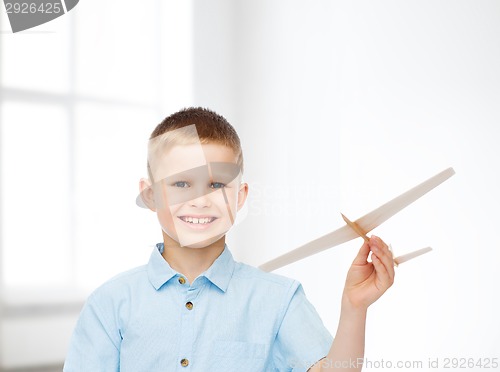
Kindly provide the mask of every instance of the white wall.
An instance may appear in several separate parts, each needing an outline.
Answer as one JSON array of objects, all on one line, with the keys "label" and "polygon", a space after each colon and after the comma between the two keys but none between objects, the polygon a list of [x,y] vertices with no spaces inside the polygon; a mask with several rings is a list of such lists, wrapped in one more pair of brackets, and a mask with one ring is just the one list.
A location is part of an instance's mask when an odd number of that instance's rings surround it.
[{"label": "white wall", "polygon": [[[430,358],[459,358],[500,356],[500,329],[496,266],[500,256],[497,237],[499,199],[500,81],[500,4],[493,1],[356,1],[257,1],[197,3],[195,18],[196,104],[212,106],[227,114],[241,135],[245,153],[246,180],[251,184],[247,216],[228,239],[238,259],[257,265],[343,225],[339,211],[354,219],[447,167],[454,166],[457,175],[374,231],[393,246],[398,255],[431,244],[435,251],[398,268],[396,284],[370,311],[367,333],[367,357],[373,361],[387,360],[422,361],[426,367]],[[345,273],[362,240],[357,240],[277,271],[302,281],[308,294],[331,331],[335,331]]]}]

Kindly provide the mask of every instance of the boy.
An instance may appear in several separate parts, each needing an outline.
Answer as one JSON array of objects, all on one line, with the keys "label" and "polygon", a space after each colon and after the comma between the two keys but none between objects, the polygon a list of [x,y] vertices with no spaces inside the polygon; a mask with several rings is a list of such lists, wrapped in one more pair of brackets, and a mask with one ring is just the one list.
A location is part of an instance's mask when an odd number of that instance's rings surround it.
[{"label": "boy", "polygon": [[[361,370],[364,351],[366,309],[392,285],[394,277],[392,254],[382,240],[373,236],[361,248],[348,273],[343,294],[339,326],[334,340],[307,299],[300,284],[296,281],[273,274],[234,261],[225,242],[225,235],[233,224],[238,210],[244,205],[248,192],[248,185],[241,181],[243,170],[243,157],[239,139],[233,127],[220,115],[203,108],[189,108],[167,117],[152,133],[148,147],[148,180],[141,178],[138,204],[156,212],[162,229],[163,241],[155,246],[148,264],[121,274],[102,285],[87,300],[74,331],[64,370],[88,372],[225,371],[235,372],[288,371]],[[371,251],[371,263],[367,259]]]}]

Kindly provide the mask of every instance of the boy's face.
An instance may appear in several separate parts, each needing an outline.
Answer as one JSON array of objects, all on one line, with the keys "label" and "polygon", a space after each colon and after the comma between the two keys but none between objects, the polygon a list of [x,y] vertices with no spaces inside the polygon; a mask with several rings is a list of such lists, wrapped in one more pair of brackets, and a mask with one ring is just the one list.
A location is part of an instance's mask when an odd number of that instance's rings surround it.
[{"label": "boy's face", "polygon": [[176,145],[160,155],[151,162],[152,173],[155,180],[160,180],[153,185],[154,209],[157,213],[158,219],[165,234],[183,246],[193,248],[203,248],[215,242],[225,235],[233,224],[238,210],[243,206],[248,192],[248,185],[241,182],[241,175],[236,156],[231,148],[216,143],[204,144],[197,143],[186,145]]}]

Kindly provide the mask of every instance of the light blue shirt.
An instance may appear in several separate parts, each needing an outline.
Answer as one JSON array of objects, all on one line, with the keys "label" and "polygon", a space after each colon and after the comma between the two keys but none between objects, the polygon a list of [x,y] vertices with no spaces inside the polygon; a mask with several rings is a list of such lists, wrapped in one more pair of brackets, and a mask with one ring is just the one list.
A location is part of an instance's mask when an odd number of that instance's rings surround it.
[{"label": "light blue shirt", "polygon": [[278,275],[267,273],[243,263],[235,262],[227,246],[210,268],[199,276],[191,285],[162,258],[163,243],[158,243],[152,253],[148,264],[121,274],[105,283],[91,294],[82,310],[72,337],[64,368],[64,372],[168,372],[172,371],[191,372],[225,371],[230,372],[305,371],[314,363],[327,355],[332,342],[332,336],[324,326],[314,307],[307,299],[299,282]]}]

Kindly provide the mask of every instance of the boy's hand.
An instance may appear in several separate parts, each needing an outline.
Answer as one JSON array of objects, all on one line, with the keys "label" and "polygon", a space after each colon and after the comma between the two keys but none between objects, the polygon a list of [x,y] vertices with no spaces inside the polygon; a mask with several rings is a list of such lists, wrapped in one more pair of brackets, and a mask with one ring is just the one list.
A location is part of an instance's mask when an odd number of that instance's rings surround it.
[{"label": "boy's hand", "polygon": [[[371,236],[369,242],[365,242],[359,251],[351,266],[347,275],[346,282],[342,299],[342,306],[362,310],[366,310],[368,306],[374,302],[393,284],[395,273],[392,253],[384,242],[379,237]],[[370,251],[372,252],[371,258],[371,262],[367,261]]]}]

